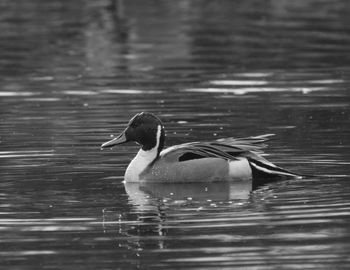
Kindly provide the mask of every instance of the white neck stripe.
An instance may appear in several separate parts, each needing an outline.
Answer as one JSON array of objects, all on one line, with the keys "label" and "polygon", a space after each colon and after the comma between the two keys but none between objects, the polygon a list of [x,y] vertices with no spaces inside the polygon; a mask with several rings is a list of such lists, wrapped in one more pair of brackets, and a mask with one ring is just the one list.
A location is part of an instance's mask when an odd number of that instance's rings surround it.
[{"label": "white neck stripe", "polygon": [[158,125],[157,128],[156,140],[156,144],[155,148],[157,152],[158,155],[158,149],[160,145],[160,141],[162,126],[160,125]]}]

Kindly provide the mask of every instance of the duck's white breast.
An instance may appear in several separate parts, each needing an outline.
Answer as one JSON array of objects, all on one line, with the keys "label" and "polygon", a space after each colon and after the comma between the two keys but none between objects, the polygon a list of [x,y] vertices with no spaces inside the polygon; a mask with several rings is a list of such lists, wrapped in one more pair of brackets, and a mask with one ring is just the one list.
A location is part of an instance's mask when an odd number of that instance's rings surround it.
[{"label": "duck's white breast", "polygon": [[125,181],[128,182],[139,182],[141,173],[145,171],[148,166],[154,161],[157,156],[157,152],[156,150],[152,151],[153,149],[148,151],[144,151],[141,148],[135,157],[130,163],[127,168],[125,174]]}]

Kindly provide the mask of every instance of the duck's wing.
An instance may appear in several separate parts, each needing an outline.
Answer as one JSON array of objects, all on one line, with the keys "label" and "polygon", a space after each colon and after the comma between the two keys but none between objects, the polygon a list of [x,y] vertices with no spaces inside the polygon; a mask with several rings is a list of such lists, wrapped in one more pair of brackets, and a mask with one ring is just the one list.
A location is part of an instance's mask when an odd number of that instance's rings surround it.
[{"label": "duck's wing", "polygon": [[252,156],[257,156],[256,153],[261,153],[262,148],[266,147],[265,142],[269,140],[269,137],[273,136],[273,134],[264,134],[266,135],[248,137],[244,138],[227,138],[209,142],[195,142],[182,144],[170,147],[162,151],[160,155],[163,158],[174,161],[183,161],[208,157],[214,157],[223,158],[229,160],[234,160],[239,158],[243,156],[247,157]]}]

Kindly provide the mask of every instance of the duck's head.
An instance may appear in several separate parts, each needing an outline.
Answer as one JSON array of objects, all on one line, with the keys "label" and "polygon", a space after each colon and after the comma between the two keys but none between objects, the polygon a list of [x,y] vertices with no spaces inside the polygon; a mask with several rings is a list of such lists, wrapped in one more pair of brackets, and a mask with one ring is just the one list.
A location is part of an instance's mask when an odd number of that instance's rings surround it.
[{"label": "duck's head", "polygon": [[109,141],[102,144],[101,148],[111,147],[131,141],[133,141],[141,145],[144,151],[148,151],[153,149],[157,149],[158,155],[162,149],[164,145],[165,135],[164,128],[160,119],[151,113],[146,112],[142,112],[137,114],[129,121],[128,125],[124,131],[120,135]]}]

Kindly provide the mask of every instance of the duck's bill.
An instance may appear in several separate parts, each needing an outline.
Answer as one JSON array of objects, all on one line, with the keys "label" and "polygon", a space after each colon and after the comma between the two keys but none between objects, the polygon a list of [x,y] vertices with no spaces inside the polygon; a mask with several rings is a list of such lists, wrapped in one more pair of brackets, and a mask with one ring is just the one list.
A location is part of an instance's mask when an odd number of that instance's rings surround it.
[{"label": "duck's bill", "polygon": [[111,140],[106,142],[101,145],[101,148],[112,147],[116,145],[117,145],[127,142],[127,140],[124,132],[122,133],[117,137]]}]

